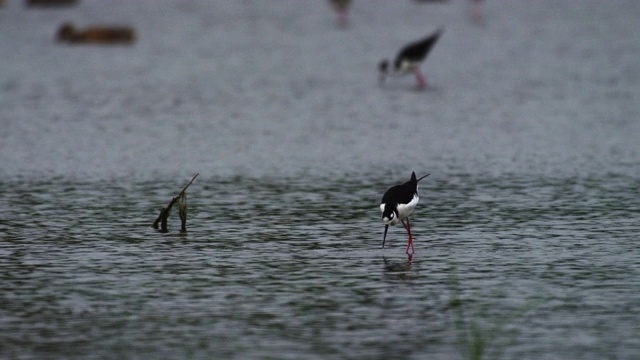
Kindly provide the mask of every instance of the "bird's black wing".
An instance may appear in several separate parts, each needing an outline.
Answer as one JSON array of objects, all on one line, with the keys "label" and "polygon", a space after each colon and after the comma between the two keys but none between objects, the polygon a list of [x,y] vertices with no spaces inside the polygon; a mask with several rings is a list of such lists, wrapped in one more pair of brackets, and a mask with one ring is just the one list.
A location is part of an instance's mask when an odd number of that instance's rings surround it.
[{"label": "bird's black wing", "polygon": [[384,204],[392,202],[397,201],[397,198],[396,193],[398,190],[402,185],[397,185],[388,189],[384,194],[381,203],[385,203]]},{"label": "bird's black wing", "polygon": [[416,184],[409,182],[406,183],[401,185],[394,186],[388,190],[383,196],[382,203],[387,203],[406,204],[410,202],[416,192]]},{"label": "bird's black wing", "polygon": [[398,67],[402,61],[407,60],[405,61],[418,62],[423,61],[428,55],[431,50],[438,40],[442,33],[443,29],[438,29],[437,31],[424,39],[407,45],[400,51],[396,57],[395,61],[395,65]]}]

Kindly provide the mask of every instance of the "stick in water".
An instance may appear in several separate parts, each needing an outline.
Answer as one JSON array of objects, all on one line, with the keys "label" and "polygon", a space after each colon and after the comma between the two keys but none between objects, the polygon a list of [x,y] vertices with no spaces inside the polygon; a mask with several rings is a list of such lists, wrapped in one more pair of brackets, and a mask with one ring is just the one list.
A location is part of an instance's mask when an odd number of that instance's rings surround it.
[{"label": "stick in water", "polygon": [[173,197],[169,204],[166,208],[162,208],[158,217],[151,226],[155,229],[158,229],[158,224],[161,224],[161,228],[160,231],[164,233],[168,232],[167,225],[167,219],[170,213],[172,207],[176,201],[180,200],[179,205],[179,213],[182,223],[181,231],[186,231],[186,191],[188,187],[192,184],[195,179],[199,174],[198,172],[191,180],[182,190],[177,196]]}]

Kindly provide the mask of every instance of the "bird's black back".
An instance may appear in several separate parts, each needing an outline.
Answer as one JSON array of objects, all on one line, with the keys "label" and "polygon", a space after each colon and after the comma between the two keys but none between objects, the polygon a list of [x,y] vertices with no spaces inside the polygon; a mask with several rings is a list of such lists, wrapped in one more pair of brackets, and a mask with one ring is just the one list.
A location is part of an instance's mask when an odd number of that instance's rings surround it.
[{"label": "bird's black back", "polygon": [[443,30],[439,28],[437,31],[424,39],[407,45],[399,52],[395,60],[395,65],[397,69],[403,61],[418,62],[423,61],[428,55],[431,50],[441,35]]},{"label": "bird's black back", "polygon": [[381,203],[390,204],[405,204],[409,203],[417,192],[417,185],[418,183],[416,178],[415,173],[412,173],[412,178],[407,182],[403,184],[394,186],[387,190],[383,196]]}]

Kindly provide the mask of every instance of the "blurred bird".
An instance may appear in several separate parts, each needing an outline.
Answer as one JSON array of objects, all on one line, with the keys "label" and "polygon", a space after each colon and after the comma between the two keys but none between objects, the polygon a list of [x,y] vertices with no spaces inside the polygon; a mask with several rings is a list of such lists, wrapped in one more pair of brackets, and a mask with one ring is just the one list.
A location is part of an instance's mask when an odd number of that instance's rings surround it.
[{"label": "blurred bird", "polygon": [[382,60],[379,65],[380,83],[384,82],[387,76],[401,76],[413,73],[416,77],[418,88],[425,88],[427,84],[425,77],[421,72],[419,67],[429,54],[431,50],[442,34],[443,30],[440,28],[431,35],[417,42],[411,43],[402,48],[396,57],[391,68],[388,59]]},{"label": "blurred bird", "polygon": [[471,0],[471,17],[473,21],[477,24],[478,24],[482,23],[483,19],[483,15],[481,7],[481,4],[483,0]]},{"label": "blurred bird", "polygon": [[348,26],[348,11],[351,4],[351,0],[329,0],[330,4],[335,12],[338,20],[338,24],[343,27]]},{"label": "blurred bird", "polygon": [[107,26],[91,27],[80,30],[76,29],[72,23],[64,23],[59,28],[57,34],[57,39],[59,42],[80,43],[109,44],[129,44],[135,42],[136,38],[135,32],[132,28],[116,26]]},{"label": "blurred bird", "polygon": [[26,0],[26,7],[32,7],[36,6],[39,7],[54,7],[73,6],[78,4],[79,0]]}]

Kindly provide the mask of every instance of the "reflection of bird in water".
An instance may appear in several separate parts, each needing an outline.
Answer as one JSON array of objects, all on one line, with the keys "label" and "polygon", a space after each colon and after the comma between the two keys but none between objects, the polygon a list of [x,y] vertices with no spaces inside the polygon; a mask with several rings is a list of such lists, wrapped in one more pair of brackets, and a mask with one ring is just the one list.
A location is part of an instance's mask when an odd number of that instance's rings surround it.
[{"label": "reflection of bird in water", "polygon": [[[406,249],[406,253],[410,262],[414,252],[414,248],[412,242],[412,237],[409,220],[409,216],[415,208],[419,201],[418,190],[418,182],[431,174],[427,174],[419,179],[416,178],[415,172],[412,172],[411,179],[407,182],[403,184],[394,186],[387,190],[383,196],[380,206],[382,217],[385,227],[383,238],[382,248],[384,248],[387,233],[389,225],[395,225],[401,222],[408,234],[408,241]],[[411,247],[411,252],[408,251]]]},{"label": "reflection of bird in water", "polygon": [[406,272],[411,270],[411,261],[395,262],[394,262],[383,257],[384,264],[384,268],[386,272],[395,273],[399,273]]},{"label": "reflection of bird in water", "polygon": [[429,54],[431,50],[438,40],[444,30],[438,29],[435,33],[419,41],[407,45],[399,51],[391,67],[387,59],[382,60],[379,65],[380,81],[383,83],[387,75],[394,76],[401,76],[413,73],[415,75],[417,82],[419,88],[424,88],[427,84],[426,80],[421,72],[419,67]]},{"label": "reflection of bird in water", "polygon": [[343,27],[348,25],[348,10],[352,0],[330,0],[330,3],[336,14],[338,20],[338,24]]},{"label": "reflection of bird in water", "polygon": [[111,26],[90,27],[82,30],[76,29],[72,23],[64,23],[59,28],[57,34],[57,39],[59,42],[80,43],[109,44],[129,44],[135,42],[136,38],[135,31],[129,27]]}]

